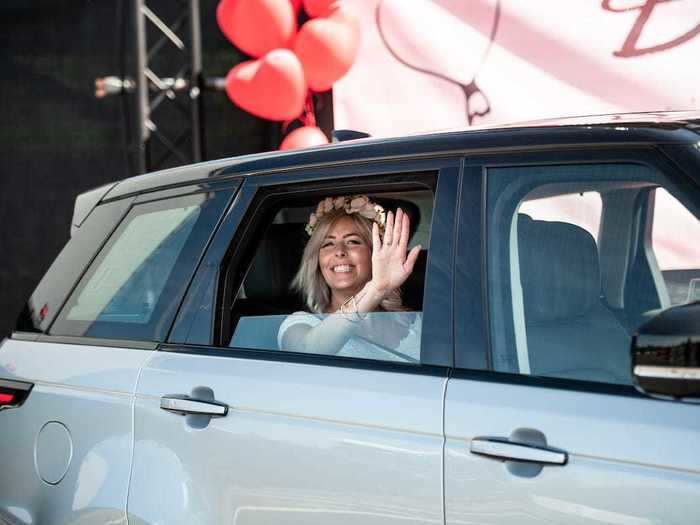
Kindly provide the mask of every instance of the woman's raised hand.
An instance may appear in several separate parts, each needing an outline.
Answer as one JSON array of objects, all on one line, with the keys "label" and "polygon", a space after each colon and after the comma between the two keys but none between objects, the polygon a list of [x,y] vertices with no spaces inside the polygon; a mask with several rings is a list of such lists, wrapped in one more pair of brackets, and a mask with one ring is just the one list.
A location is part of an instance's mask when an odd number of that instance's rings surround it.
[{"label": "woman's raised hand", "polygon": [[380,237],[377,222],[373,223],[372,277],[371,282],[378,292],[387,293],[401,286],[406,280],[412,271],[421,248],[421,245],[414,247],[407,255],[407,248],[410,232],[410,218],[399,208],[394,216],[393,212],[388,212],[385,230],[384,239]]}]

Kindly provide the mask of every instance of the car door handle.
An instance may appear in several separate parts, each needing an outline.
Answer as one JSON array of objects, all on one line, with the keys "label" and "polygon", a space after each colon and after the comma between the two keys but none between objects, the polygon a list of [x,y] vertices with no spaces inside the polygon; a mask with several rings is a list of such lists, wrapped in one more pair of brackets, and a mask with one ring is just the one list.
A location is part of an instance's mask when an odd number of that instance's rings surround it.
[{"label": "car door handle", "polygon": [[211,400],[202,400],[183,395],[167,395],[161,397],[160,408],[172,412],[182,415],[205,415],[215,417],[223,417],[227,415],[228,411],[228,405],[226,404]]},{"label": "car door handle", "polygon": [[499,459],[530,462],[535,463],[555,465],[563,465],[567,463],[568,457],[567,453],[563,451],[550,448],[523,443],[519,443],[511,441],[506,438],[476,437],[471,440],[470,449],[471,453]]}]

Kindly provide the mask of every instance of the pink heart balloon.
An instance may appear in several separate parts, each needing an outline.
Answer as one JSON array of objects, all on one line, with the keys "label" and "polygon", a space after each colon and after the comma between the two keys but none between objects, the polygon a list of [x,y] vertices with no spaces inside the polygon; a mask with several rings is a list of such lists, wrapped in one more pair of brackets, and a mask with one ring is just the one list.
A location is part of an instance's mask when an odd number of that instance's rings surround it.
[{"label": "pink heart balloon", "polygon": [[275,49],[259,59],[244,62],[231,69],[226,77],[225,85],[227,94],[234,103],[243,109],[259,117],[271,120],[282,121],[295,119],[302,113],[307,89],[301,64],[293,52],[285,49]]},{"label": "pink heart balloon", "polygon": [[339,5],[336,1],[328,17],[312,19],[304,24],[300,30],[294,42],[294,50],[302,63],[307,82],[310,88],[315,91],[325,91],[331,88],[334,83],[348,72],[355,60],[358,52],[360,39],[359,23],[353,13],[344,6]]},{"label": "pink heart balloon", "polygon": [[294,130],[287,135],[281,144],[279,150],[284,150],[293,149],[316,146],[328,144],[328,139],[321,129],[315,126],[304,126]]},{"label": "pink heart balloon", "polygon": [[248,55],[259,57],[274,49],[288,47],[295,35],[297,27],[295,10],[290,0],[222,0],[217,7],[217,22],[224,35],[236,46]]}]

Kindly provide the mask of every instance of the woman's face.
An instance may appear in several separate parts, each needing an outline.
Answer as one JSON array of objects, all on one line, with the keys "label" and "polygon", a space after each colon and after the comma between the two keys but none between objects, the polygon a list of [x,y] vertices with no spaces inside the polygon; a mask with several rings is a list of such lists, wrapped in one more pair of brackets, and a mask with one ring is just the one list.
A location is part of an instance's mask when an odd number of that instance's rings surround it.
[{"label": "woman's face", "polygon": [[319,266],[322,274],[332,293],[340,292],[344,296],[350,296],[360,291],[371,278],[371,248],[360,233],[360,229],[351,217],[345,216],[337,220],[331,227],[321,245],[319,256]]}]

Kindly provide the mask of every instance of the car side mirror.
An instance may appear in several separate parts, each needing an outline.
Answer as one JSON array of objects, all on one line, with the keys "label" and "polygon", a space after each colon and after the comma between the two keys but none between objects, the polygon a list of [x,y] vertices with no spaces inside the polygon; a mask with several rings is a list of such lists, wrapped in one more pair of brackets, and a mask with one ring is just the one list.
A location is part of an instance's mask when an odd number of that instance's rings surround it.
[{"label": "car side mirror", "polygon": [[662,312],[639,328],[632,341],[632,369],[635,385],[642,392],[652,396],[700,402],[700,301],[670,308]]}]

